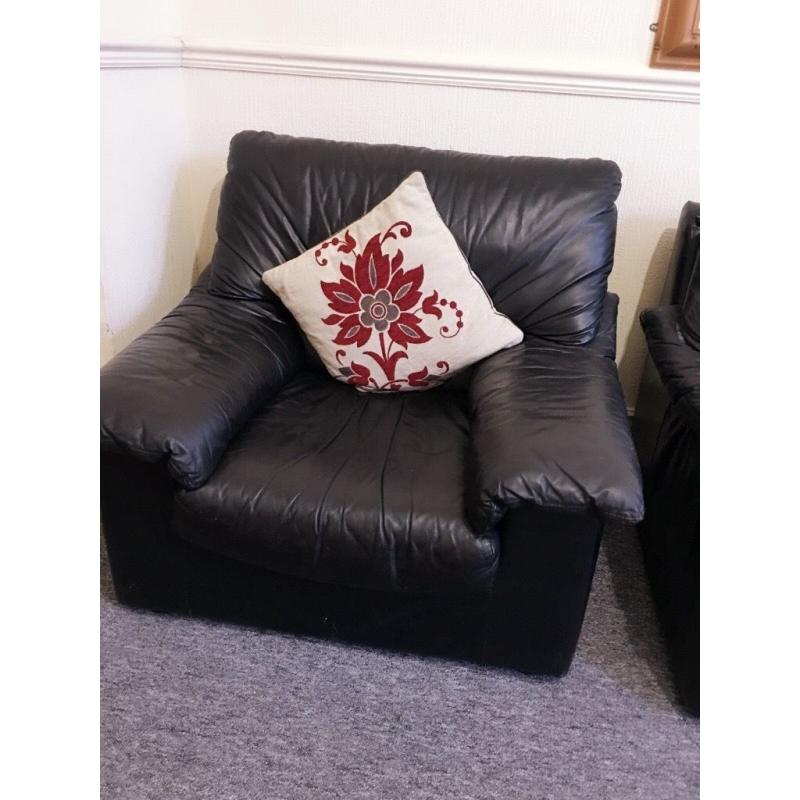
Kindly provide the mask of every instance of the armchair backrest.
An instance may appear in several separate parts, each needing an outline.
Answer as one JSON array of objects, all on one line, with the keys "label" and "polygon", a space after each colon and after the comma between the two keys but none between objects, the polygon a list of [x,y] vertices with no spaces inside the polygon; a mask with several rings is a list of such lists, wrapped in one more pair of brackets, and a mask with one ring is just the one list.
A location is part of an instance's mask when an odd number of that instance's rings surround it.
[{"label": "armchair backrest", "polygon": [[601,315],[608,277],[612,267],[616,227],[616,201],[622,178],[617,164],[606,160],[492,156],[391,145],[375,145],[293,137],[266,132],[244,131],[232,138],[217,225],[218,240],[212,261],[209,291],[230,297],[257,299],[270,296],[260,277],[264,270],[294,257],[365,214],[414,170],[422,170],[437,208],[498,308],[528,333],[565,344],[584,344],[594,337]]}]

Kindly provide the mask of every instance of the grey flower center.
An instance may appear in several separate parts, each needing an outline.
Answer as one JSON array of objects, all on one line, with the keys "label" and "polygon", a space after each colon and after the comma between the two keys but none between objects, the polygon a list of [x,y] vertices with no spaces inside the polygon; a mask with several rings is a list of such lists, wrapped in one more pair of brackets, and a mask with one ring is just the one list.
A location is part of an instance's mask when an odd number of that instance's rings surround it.
[{"label": "grey flower center", "polygon": [[380,302],[376,302],[372,304],[370,309],[370,313],[373,319],[378,320],[384,319],[388,315],[388,310],[386,305]]},{"label": "grey flower center", "polygon": [[386,331],[389,325],[399,317],[399,308],[392,301],[392,295],[385,289],[381,289],[374,295],[363,295],[360,301],[362,312],[359,319],[361,324],[366,327],[372,327],[380,333]]}]

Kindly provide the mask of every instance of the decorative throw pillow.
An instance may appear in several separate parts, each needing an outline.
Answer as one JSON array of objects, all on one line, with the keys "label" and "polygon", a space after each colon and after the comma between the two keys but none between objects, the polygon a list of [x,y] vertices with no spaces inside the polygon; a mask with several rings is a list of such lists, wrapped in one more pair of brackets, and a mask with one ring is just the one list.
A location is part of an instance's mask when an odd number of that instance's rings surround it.
[{"label": "decorative throw pillow", "polygon": [[524,333],[504,315],[497,311],[435,207],[421,172],[414,172],[389,196],[360,219],[305,253],[263,273],[263,280],[291,312],[331,375],[364,391],[422,390],[432,387],[466,367],[502,349],[520,343]]}]

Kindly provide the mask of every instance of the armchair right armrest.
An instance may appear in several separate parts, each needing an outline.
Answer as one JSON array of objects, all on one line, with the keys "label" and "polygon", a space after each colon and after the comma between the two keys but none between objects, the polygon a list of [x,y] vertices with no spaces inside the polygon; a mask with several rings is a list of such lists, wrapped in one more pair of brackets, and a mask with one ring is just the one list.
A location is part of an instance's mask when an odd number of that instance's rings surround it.
[{"label": "armchair right armrest", "polygon": [[506,510],[526,503],[546,509],[597,514],[602,519],[633,523],[641,521],[644,511],[640,470],[614,361],[588,346],[576,347],[549,345],[526,338],[521,344],[490,357],[476,367],[470,387],[472,492],[466,512],[475,531],[484,531],[498,524]]}]

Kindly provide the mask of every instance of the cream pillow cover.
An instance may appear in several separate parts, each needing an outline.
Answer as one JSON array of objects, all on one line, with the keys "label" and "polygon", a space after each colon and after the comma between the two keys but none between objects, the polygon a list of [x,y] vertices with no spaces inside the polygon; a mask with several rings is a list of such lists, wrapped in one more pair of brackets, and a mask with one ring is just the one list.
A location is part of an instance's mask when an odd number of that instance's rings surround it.
[{"label": "cream pillow cover", "polygon": [[389,196],[356,222],[299,256],[264,272],[262,279],[292,313],[331,376],[365,391],[405,391],[431,388],[466,367],[502,349],[518,344],[524,333],[504,315],[497,311],[435,207],[421,172],[414,172]]}]

